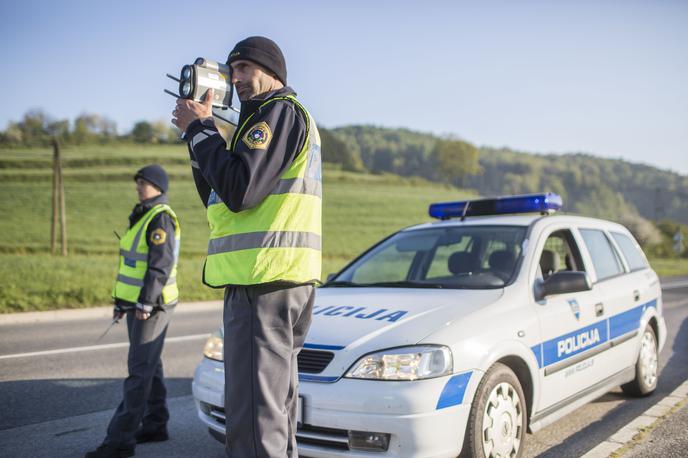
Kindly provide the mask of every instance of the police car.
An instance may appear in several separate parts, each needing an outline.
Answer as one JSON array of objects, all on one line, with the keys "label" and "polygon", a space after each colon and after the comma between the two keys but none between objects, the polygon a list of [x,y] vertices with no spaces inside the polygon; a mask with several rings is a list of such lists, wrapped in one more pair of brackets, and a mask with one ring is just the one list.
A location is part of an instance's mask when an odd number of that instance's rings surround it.
[{"label": "police car", "polygon": [[[300,391],[297,439],[301,456],[328,457],[456,457],[460,452],[481,457],[516,457],[522,453],[527,431],[534,432],[619,385],[631,396],[644,396],[656,389],[658,373],[658,354],[667,338],[659,280],[630,232],[621,225],[597,219],[554,214],[563,204],[555,193],[433,204],[428,212],[439,221],[405,228],[373,246],[318,289],[311,327],[305,347],[299,356]],[[220,330],[207,341],[204,358],[195,372],[193,390],[200,418],[215,437],[224,440],[222,335]]]}]

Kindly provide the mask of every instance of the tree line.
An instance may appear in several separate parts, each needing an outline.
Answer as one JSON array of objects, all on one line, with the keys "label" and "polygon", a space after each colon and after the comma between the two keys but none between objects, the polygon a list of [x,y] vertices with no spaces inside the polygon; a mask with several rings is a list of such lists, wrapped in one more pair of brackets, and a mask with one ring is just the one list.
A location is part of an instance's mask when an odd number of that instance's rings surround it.
[{"label": "tree line", "polygon": [[[556,192],[564,198],[565,211],[618,221],[630,228],[641,243],[655,255],[671,256],[673,251],[670,239],[679,230],[685,230],[688,219],[688,177],[652,167],[616,159],[604,159],[586,154],[538,155],[501,148],[478,147],[462,139],[412,131],[408,129],[394,129],[363,125],[353,125],[331,129],[320,126],[323,162],[336,164],[344,170],[363,173],[391,173],[403,176],[417,176],[436,182],[474,190],[483,196],[508,195],[541,192]],[[21,121],[10,123],[5,131],[0,132],[0,147],[27,147],[48,146],[54,137],[65,145],[101,144],[132,142],[144,144],[168,144],[181,143],[178,130],[167,121],[138,121],[129,132],[119,135],[115,122],[99,114],[82,114],[72,122],[54,119],[39,109],[26,112]]]},{"label": "tree line", "polygon": [[67,119],[56,119],[38,108],[27,112],[21,120],[10,122],[5,130],[0,133],[0,147],[39,147],[50,146],[54,138],[64,145],[111,144],[122,142],[132,142],[146,144],[169,144],[181,142],[179,131],[167,121],[157,121],[153,122],[142,120],[135,123],[130,131],[120,134],[114,121],[102,115],[90,113],[83,113],[71,121]]}]

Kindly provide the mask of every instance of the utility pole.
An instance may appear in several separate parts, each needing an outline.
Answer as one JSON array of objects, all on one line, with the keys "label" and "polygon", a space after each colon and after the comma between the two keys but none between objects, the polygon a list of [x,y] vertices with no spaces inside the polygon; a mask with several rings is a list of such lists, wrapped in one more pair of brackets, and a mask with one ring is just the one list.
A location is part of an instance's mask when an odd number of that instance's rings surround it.
[{"label": "utility pole", "polygon": [[67,256],[66,210],[64,186],[62,172],[60,150],[58,139],[53,138],[53,170],[52,203],[51,245],[51,254],[56,255],[57,230],[58,220],[58,206],[59,208],[59,218],[61,229],[61,252],[62,256]]}]

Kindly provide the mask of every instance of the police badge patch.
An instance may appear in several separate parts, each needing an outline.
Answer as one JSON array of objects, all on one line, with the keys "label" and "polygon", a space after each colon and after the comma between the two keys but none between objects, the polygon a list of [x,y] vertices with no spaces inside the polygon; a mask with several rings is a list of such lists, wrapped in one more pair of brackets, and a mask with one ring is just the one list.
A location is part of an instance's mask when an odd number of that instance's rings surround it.
[{"label": "police badge patch", "polygon": [[150,239],[151,243],[155,245],[159,245],[163,244],[166,240],[166,233],[162,228],[158,228],[151,232]]},{"label": "police badge patch", "polygon": [[272,137],[271,131],[266,122],[261,122],[254,125],[247,130],[246,134],[242,137],[242,141],[251,149],[267,149]]}]

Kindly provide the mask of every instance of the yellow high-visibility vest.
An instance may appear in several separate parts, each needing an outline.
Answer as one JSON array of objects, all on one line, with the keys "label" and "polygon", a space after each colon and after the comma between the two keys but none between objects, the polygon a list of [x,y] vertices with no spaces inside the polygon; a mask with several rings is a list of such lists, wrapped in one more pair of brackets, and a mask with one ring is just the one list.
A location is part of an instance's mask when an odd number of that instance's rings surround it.
[{"label": "yellow high-visibility vest", "polygon": [[[268,99],[261,107],[280,100],[292,103],[305,115],[307,132],[303,147],[270,194],[257,207],[234,213],[224,204],[213,190],[208,201],[207,214],[210,230],[208,254],[204,268],[204,282],[211,287],[260,284],[278,281],[298,283],[319,282],[321,274],[321,208],[322,184],[321,171],[320,138],[315,122],[305,108],[292,95]],[[235,149],[236,143],[242,136],[253,115],[250,115],[235,133],[231,150]]]},{"label": "yellow high-visibility vest", "polygon": [[144,277],[148,267],[148,254],[149,250],[146,238],[147,228],[154,216],[162,212],[167,212],[173,219],[175,226],[175,238],[174,265],[167,282],[162,291],[162,300],[164,305],[177,302],[179,294],[176,280],[180,238],[181,232],[177,216],[167,204],[158,204],[146,212],[123,236],[120,241],[119,271],[112,293],[112,297],[134,303],[138,302],[140,293],[144,283]]}]

